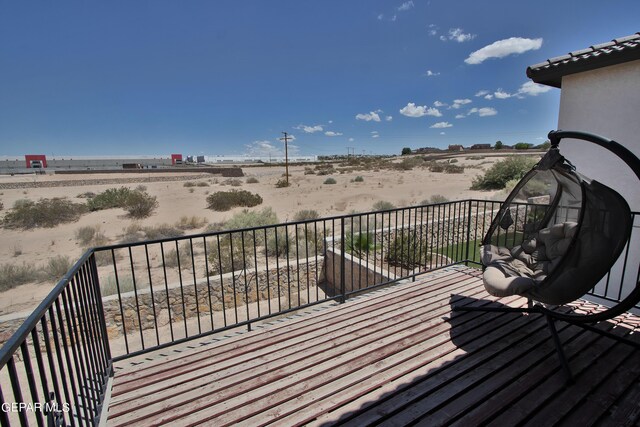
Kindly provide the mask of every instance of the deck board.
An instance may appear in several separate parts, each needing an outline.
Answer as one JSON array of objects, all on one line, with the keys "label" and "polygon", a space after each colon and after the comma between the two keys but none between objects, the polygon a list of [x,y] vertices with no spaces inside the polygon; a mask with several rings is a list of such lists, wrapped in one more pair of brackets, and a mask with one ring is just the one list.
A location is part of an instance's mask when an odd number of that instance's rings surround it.
[{"label": "deck board", "polygon": [[[498,299],[484,292],[478,270],[456,267],[425,275],[414,282],[402,283],[334,305],[275,322],[258,329],[199,345],[168,349],[137,360],[123,361],[118,365],[108,412],[108,425],[289,425],[405,425],[414,423],[430,425],[514,424],[524,422],[534,425],[607,423],[615,419],[636,422],[640,416],[639,400],[628,398],[640,394],[640,350],[562,322],[556,323],[576,382],[567,387],[544,317],[539,314],[452,312],[452,304],[478,306],[499,303],[523,307],[527,300],[517,297]],[[630,334],[640,323],[627,315],[624,323],[606,322],[597,326],[637,341],[639,333]],[[598,309],[597,305],[584,304],[584,310]]]}]

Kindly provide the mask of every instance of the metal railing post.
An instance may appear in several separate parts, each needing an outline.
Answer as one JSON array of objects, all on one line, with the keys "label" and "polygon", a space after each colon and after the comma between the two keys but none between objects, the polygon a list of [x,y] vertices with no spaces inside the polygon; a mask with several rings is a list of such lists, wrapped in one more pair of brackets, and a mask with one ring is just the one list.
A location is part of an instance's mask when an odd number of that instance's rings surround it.
[{"label": "metal railing post", "polygon": [[345,282],[346,278],[346,252],[345,237],[346,239],[345,230],[345,219],[343,216],[341,219],[341,239],[340,248],[341,253],[340,290],[340,303],[344,303],[346,300],[346,286]]},{"label": "metal railing post", "polygon": [[98,311],[98,315],[105,353],[109,367],[108,375],[111,377],[114,375],[111,352],[109,339],[107,330],[106,319],[100,286],[99,277],[95,255],[94,251],[89,259],[93,277],[93,284],[95,289],[96,301]]},{"label": "metal railing post", "polygon": [[471,213],[472,211],[472,200],[468,200],[468,209],[467,228],[466,245],[465,262],[465,266],[469,266],[469,262],[470,240],[471,219],[472,215]]}]

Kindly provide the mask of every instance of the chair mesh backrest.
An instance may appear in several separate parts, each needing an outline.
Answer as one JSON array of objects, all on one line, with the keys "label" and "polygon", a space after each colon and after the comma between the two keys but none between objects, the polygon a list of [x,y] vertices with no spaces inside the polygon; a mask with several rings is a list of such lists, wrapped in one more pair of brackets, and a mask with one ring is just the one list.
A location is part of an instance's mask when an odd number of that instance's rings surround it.
[{"label": "chair mesh backrest", "polygon": [[550,265],[548,273],[527,295],[535,300],[550,304],[563,304],[579,298],[595,286],[609,270],[622,252],[631,232],[631,216],[630,209],[624,198],[612,189],[578,174],[565,164],[558,162],[547,170],[536,167],[519,182],[500,209],[482,244],[492,244],[510,249],[538,236],[553,226],[560,227],[566,223],[574,232],[565,240],[562,252]]}]

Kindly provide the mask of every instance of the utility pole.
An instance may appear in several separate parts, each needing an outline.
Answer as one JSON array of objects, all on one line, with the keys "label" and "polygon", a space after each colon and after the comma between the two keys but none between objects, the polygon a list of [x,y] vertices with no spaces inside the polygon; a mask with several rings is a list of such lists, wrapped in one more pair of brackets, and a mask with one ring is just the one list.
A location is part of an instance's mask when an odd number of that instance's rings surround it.
[{"label": "utility pole", "polygon": [[289,138],[287,132],[282,132],[284,135],[284,137],[278,139],[284,141],[285,147],[285,173],[287,186],[289,186],[289,182],[288,163],[288,142]]}]

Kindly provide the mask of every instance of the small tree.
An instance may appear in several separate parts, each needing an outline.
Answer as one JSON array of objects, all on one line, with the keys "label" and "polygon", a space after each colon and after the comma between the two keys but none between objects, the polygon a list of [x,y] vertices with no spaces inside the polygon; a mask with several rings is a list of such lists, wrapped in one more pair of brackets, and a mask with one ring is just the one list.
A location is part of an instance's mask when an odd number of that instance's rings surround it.
[{"label": "small tree", "polygon": [[408,155],[412,154],[412,152],[411,148],[407,147],[404,147],[402,150],[401,155]]},{"label": "small tree", "polygon": [[496,141],[494,148],[495,150],[499,150],[503,148],[503,144],[502,141],[498,140],[499,141]]},{"label": "small tree", "polygon": [[514,148],[517,150],[526,150],[531,148],[532,146],[531,144],[522,142],[520,142],[516,144],[515,143]]}]

